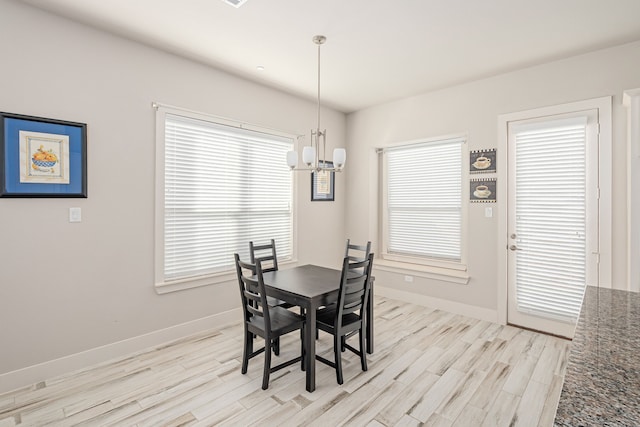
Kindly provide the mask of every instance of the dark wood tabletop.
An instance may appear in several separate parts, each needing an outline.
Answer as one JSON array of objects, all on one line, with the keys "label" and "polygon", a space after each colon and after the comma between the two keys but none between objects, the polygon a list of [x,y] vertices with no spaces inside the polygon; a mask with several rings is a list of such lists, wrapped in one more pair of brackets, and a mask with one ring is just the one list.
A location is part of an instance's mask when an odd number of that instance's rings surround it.
[{"label": "dark wood tabletop", "polygon": [[269,295],[296,305],[309,304],[308,300],[312,299],[318,302],[323,302],[319,305],[336,302],[340,285],[341,271],[314,265],[304,265],[289,269],[285,269],[267,273],[263,273],[265,285],[268,289]]}]

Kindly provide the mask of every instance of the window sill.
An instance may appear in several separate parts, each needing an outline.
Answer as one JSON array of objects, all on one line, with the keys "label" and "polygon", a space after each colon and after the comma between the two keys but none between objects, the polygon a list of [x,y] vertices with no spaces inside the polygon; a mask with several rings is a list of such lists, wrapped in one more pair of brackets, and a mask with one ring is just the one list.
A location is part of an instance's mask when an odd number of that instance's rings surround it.
[{"label": "window sill", "polygon": [[379,259],[375,259],[373,269],[383,271],[401,274],[407,274],[409,271],[414,276],[466,285],[469,281],[470,277],[466,270],[466,266],[461,266],[463,269],[453,269],[415,264],[403,262]]},{"label": "window sill", "polygon": [[[155,285],[155,289],[158,294],[165,294],[205,286],[209,286],[238,280],[237,279],[236,272],[231,270],[215,274],[167,282],[157,283]],[[297,260],[287,260],[278,264],[284,266],[297,263]]]}]

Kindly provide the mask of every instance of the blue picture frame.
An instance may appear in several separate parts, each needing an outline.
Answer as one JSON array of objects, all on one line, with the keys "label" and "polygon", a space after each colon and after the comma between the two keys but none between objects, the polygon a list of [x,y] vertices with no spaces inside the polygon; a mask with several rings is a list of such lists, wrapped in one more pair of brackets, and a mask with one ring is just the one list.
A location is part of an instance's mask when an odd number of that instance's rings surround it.
[{"label": "blue picture frame", "polygon": [[87,124],[4,112],[0,112],[0,197],[47,198],[87,198]]}]

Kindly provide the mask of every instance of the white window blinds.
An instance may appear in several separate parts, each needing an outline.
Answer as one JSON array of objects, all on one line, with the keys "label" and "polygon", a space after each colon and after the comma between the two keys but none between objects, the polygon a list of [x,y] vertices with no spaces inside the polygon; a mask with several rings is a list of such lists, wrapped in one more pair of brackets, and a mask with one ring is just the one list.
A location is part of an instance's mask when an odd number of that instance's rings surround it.
[{"label": "white window blinds", "polygon": [[237,252],[244,258],[248,258],[248,245],[251,240],[259,244],[275,238],[279,260],[290,258],[292,253],[292,176],[285,163],[287,151],[292,149],[292,139],[167,113],[165,123],[164,264],[164,280],[168,281],[200,276],[233,269],[233,253]]},{"label": "white window blinds", "polygon": [[575,320],[579,313],[586,281],[586,137],[586,118],[572,119],[521,126],[514,129],[516,149],[516,230],[518,251],[516,260],[517,282],[517,303],[519,311],[547,316],[561,320]]},{"label": "white window blinds", "polygon": [[392,148],[384,150],[386,161],[386,241],[388,254],[412,257],[432,258],[451,261],[461,261],[462,195],[462,146],[465,139],[459,138],[443,140]]}]

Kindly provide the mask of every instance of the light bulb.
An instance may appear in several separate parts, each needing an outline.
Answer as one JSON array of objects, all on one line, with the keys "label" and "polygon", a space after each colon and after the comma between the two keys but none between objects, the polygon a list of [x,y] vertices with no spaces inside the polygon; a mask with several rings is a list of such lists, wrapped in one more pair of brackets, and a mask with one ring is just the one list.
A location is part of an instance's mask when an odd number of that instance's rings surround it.
[{"label": "light bulb", "polygon": [[297,166],[298,162],[298,155],[296,151],[288,151],[287,154],[287,163],[290,168],[290,169],[294,169]]},{"label": "light bulb", "polygon": [[302,156],[303,160],[303,164],[304,163],[309,167],[314,163],[315,159],[315,151],[312,146],[304,146]]},{"label": "light bulb", "polygon": [[340,169],[345,166],[344,165],[346,161],[346,150],[343,148],[335,148],[333,152],[333,158],[334,166],[339,169]]}]

